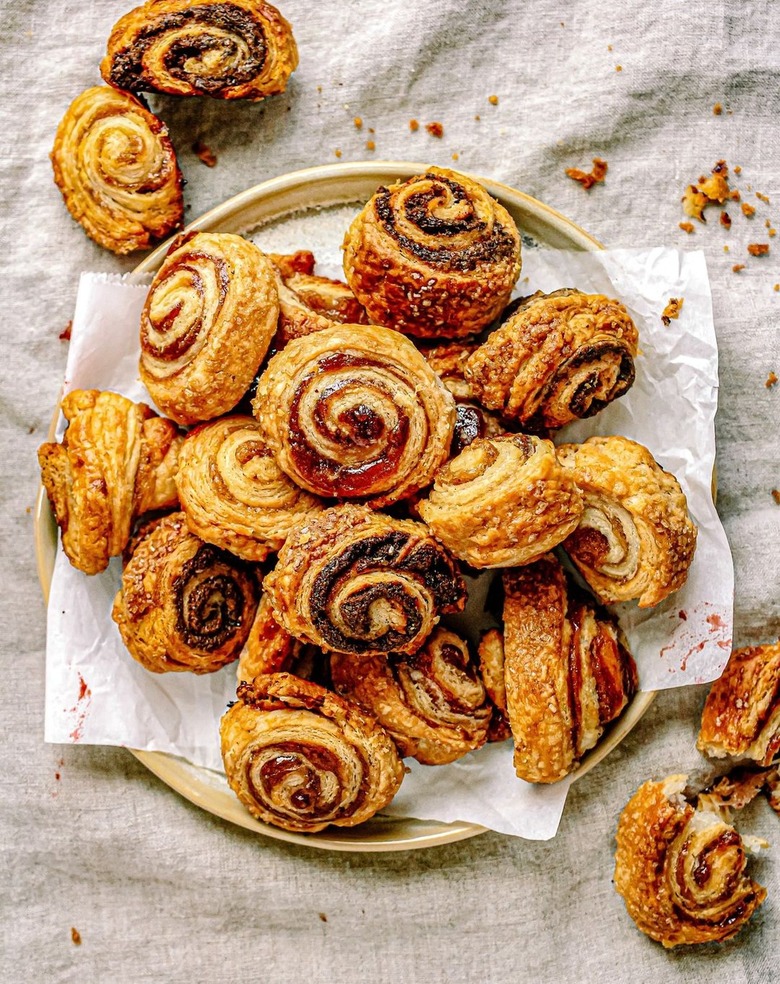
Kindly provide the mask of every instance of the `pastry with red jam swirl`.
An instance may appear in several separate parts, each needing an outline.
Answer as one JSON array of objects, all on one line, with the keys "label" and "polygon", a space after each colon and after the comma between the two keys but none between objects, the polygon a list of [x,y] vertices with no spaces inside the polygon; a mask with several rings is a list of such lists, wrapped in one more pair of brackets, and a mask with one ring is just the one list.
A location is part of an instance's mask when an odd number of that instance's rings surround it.
[{"label": "pastry with red jam swirl", "polygon": [[721,677],[713,683],[704,706],[697,746],[702,753],[710,757],[769,766],[776,762],[780,764],[780,641],[776,643],[734,650]]},{"label": "pastry with red jam swirl", "polygon": [[499,315],[506,305],[521,268],[519,232],[510,214],[475,180],[451,170],[430,166],[425,173],[387,187],[380,187],[351,224],[344,241],[344,270],[348,283],[373,322],[411,335],[424,338],[459,338],[478,333]]},{"label": "pastry with red jam swirl", "polygon": [[262,561],[281,547],[292,528],[302,518],[322,508],[321,501],[296,485],[279,469],[271,451],[265,443],[257,421],[247,416],[227,416],[200,426],[189,433],[180,451],[176,481],[180,500],[190,530],[202,539],[247,560]]},{"label": "pastry with red jam swirl", "polygon": [[454,559],[421,523],[393,518],[363,506],[345,505],[329,508],[299,524],[279,552],[277,566],[263,581],[278,620],[293,636],[327,651],[364,656],[391,653],[412,653],[420,648],[442,615],[463,610],[467,591]]},{"label": "pastry with red jam swirl", "polygon": [[644,783],[627,803],[618,822],[614,880],[616,890],[624,899],[628,913],[641,931],[667,948],[682,945],[724,941],[736,935],[766,898],[766,890],[746,875],[746,848],[738,832],[715,812],[694,808],[683,795],[687,776],[673,775],[663,780]]},{"label": "pastry with red jam swirl", "polygon": [[318,685],[286,673],[257,676],[252,683],[240,683],[237,692],[238,700],[227,710],[220,723],[221,751],[229,785],[246,809],[257,819],[289,831],[311,833],[320,831],[329,825],[351,827],[364,822],[388,805],[399,789],[404,773],[403,765],[391,737],[362,709]]},{"label": "pastry with red jam swirl", "polygon": [[248,637],[255,615],[260,594],[259,579],[253,567],[228,553],[204,542],[189,532],[183,513],[174,513],[152,524],[138,540],[122,575],[122,584],[114,602],[112,615],[130,655],[151,672],[188,671],[198,674],[210,673],[237,659]]},{"label": "pastry with red jam swirl", "polygon": [[181,237],[172,247],[153,281],[142,312],[140,335],[140,376],[158,407],[180,424],[190,424],[212,419],[233,409],[250,386],[273,338],[279,311],[274,269],[263,253],[252,243],[235,234],[197,233]]},{"label": "pastry with red jam swirl", "polygon": [[556,558],[551,554],[535,563],[504,573],[504,668],[507,714],[515,743],[514,762],[518,777],[532,783],[554,783],[573,771],[586,751],[596,745],[608,724],[620,715],[637,690],[637,675],[634,661],[624,644],[617,625],[608,614],[574,589]]},{"label": "pastry with red jam swirl", "polygon": [[47,441],[37,451],[42,477],[62,539],[62,547],[72,565],[87,574],[95,574],[105,569],[111,557],[121,555],[130,540],[134,520],[146,512],[174,507],[178,503],[175,474],[183,436],[171,421],[159,417],[145,404],[136,403],[116,393],[93,390],[74,390],[63,398],[61,408],[68,425],[61,443]]},{"label": "pastry with red jam swirl", "polygon": [[284,91],[289,77],[298,65],[298,53],[290,25],[275,7],[260,0],[149,0],[126,14],[113,27],[100,68],[103,79],[116,88],[133,92],[159,92],[182,96],[210,96],[214,98],[258,100]]},{"label": "pastry with red jam swirl", "polygon": [[58,126],[51,157],[55,181],[72,216],[92,239],[113,253],[122,254],[150,248],[154,241],[164,238],[180,226],[183,214],[182,176],[166,126],[133,96],[106,86],[98,86],[86,90],[73,101]]},{"label": "pastry with red jam swirl", "polygon": [[518,434],[475,440],[436,473],[433,486],[427,498],[418,503],[417,512],[437,537],[456,556],[477,568],[512,567],[533,562],[552,549],[575,530],[582,514],[582,497],[570,471],[559,462],[552,442],[532,436]]},{"label": "pastry with red jam swirl", "polygon": [[598,294],[588,294],[572,289],[562,289],[546,295],[539,292],[523,300],[509,319],[499,326],[468,359],[465,370],[466,379],[480,402],[489,409],[497,411],[526,430],[557,429],[576,419],[590,417],[628,391],[635,379],[634,361],[638,350],[638,331],[626,308],[620,302]]},{"label": "pastry with red jam swirl", "polygon": [[577,529],[563,542],[563,547],[592,590],[603,604],[637,599],[640,608],[656,606],[685,583],[695,552],[697,529],[689,516],[686,498],[675,476],[661,468],[646,447],[621,436],[590,437],[584,444],[558,445],[557,454],[584,495],[584,510]]},{"label": "pastry with red jam swirl", "polygon": [[438,627],[417,652],[406,656],[394,653],[358,658],[351,655],[332,654],[330,662],[333,684],[337,692],[369,711],[390,734],[403,757],[413,757],[422,764],[437,765],[452,762],[485,743],[492,714],[485,689],[465,641],[449,630]]},{"label": "pastry with red jam swirl", "polygon": [[253,409],[281,469],[300,486],[319,496],[362,499],[376,509],[407,497],[428,484],[449,453],[456,411],[451,395],[409,340],[389,329],[368,325],[341,325],[292,341],[270,360],[258,383]]}]

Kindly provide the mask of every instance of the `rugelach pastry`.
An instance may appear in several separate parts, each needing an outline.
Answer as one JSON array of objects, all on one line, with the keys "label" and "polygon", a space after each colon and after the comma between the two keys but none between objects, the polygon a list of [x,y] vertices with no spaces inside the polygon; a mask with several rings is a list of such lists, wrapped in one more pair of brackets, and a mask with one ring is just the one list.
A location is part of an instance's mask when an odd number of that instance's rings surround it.
[{"label": "rugelach pastry", "polygon": [[418,650],[443,614],[462,611],[467,591],[454,559],[421,523],[393,518],[363,506],[345,505],[327,509],[300,523],[280,549],[277,565],[264,581],[277,620],[295,637],[325,650],[365,656],[389,653],[412,653]]},{"label": "rugelach pastry", "polygon": [[584,444],[559,445],[556,450],[561,463],[571,470],[573,480],[583,492],[585,508],[578,527],[563,543],[563,547],[597,597],[605,604],[637,599],[641,609],[657,605],[685,583],[695,550],[697,529],[689,517],[686,498],[676,478],[658,465],[649,450],[642,445],[621,436],[590,437]]},{"label": "rugelach pastry", "polygon": [[55,181],[72,216],[92,239],[113,253],[124,254],[149,248],[155,240],[164,238],[180,226],[183,214],[182,177],[166,126],[133,96],[106,86],[97,86],[84,91],[70,105],[58,127],[51,156]]},{"label": "rugelach pastry", "polygon": [[271,263],[254,244],[239,236],[219,233],[193,233],[175,242],[153,281],[141,317],[140,343],[141,347],[140,376],[158,407],[180,424],[191,424],[215,418],[233,409],[250,386],[274,336],[279,310],[276,277]]},{"label": "rugelach pastry", "polygon": [[423,764],[436,765],[452,762],[485,743],[492,712],[485,689],[465,641],[449,630],[438,626],[415,654],[403,655],[393,653],[356,658],[352,655],[332,654],[330,664],[334,688],[339,694],[357,703],[374,716],[390,734],[403,757],[412,757]]},{"label": "rugelach pastry", "polygon": [[637,669],[612,618],[570,584],[558,560],[551,554],[533,564],[504,573],[504,670],[506,694],[506,710],[515,743],[514,763],[518,777],[533,783],[550,783],[562,779],[576,767],[584,753],[597,744],[606,726],[620,715],[637,690]]},{"label": "rugelach pastry", "polygon": [[768,766],[780,759],[780,642],[734,650],[721,677],[713,683],[705,703],[697,746],[701,752],[712,758],[729,758],[739,761],[752,761],[762,766]]},{"label": "rugelach pastry", "polygon": [[666,947],[727,940],[737,934],[765,899],[767,891],[745,874],[746,861],[745,848],[739,833],[714,812],[694,808],[683,795],[687,776],[675,775],[661,781],[643,783],[624,808],[618,825],[614,880],[615,888],[625,901],[628,913],[641,931]]},{"label": "rugelach pastry", "polygon": [[209,96],[222,99],[246,99],[255,101],[284,91],[289,77],[298,64],[298,53],[290,25],[275,7],[260,0],[148,0],[123,16],[112,29],[100,68],[103,78],[114,87],[132,92],[160,92],[184,96]]},{"label": "rugelach pastry", "polygon": [[280,273],[277,285],[280,305],[279,323],[275,343],[277,350],[285,346],[290,340],[332,327],[337,324],[368,324],[367,314],[348,286],[340,281],[304,273],[292,273],[286,276]]},{"label": "rugelach pastry", "polygon": [[258,383],[253,409],[280,467],[297,484],[323,497],[359,498],[378,508],[407,497],[428,484],[449,453],[455,418],[455,404],[450,394],[410,341],[390,329],[369,325],[340,325],[290,342],[270,360]]},{"label": "rugelach pastry", "polygon": [[253,418],[244,416],[227,416],[200,426],[189,433],[180,451],[176,479],[181,504],[190,530],[202,539],[248,560],[261,561],[281,547],[290,531],[300,519],[323,508],[320,500],[293,483],[278,467],[271,451],[264,442],[259,424]]},{"label": "rugelach pastry", "polygon": [[521,301],[509,318],[487,337],[486,341],[469,357],[465,369],[466,379],[481,403],[518,424],[523,429],[557,429],[576,419],[592,416],[631,387],[635,377],[634,359],[637,355],[638,331],[626,308],[620,302],[598,294],[588,294],[572,289],[562,289],[546,295],[539,292]]},{"label": "rugelach pastry", "polygon": [[175,507],[178,501],[174,477],[183,436],[172,422],[159,417],[146,405],[135,403],[118,394],[93,390],[74,390],[63,398],[61,408],[68,424],[61,444],[48,441],[37,451],[42,477],[56,521],[61,530],[63,550],[73,566],[87,574],[95,574],[105,569],[111,557],[121,555],[129,541],[134,520],[145,512]]},{"label": "rugelach pastry", "polygon": [[319,686],[286,673],[257,676],[253,683],[239,683],[236,701],[223,716],[220,727],[222,755],[228,782],[242,803],[255,818],[290,831],[317,832],[329,825],[351,827],[363,822],[388,805],[400,787],[405,770],[391,737],[372,718],[357,706]]},{"label": "rugelach pastry", "polygon": [[448,169],[429,167],[425,173],[387,187],[380,187],[351,224],[344,241],[344,269],[347,281],[372,322],[421,338],[454,338],[476,334],[493,321],[506,305],[521,268],[519,233],[511,216],[478,182]]},{"label": "rugelach pastry", "polygon": [[488,734],[488,742],[503,741],[511,737],[511,730],[507,716],[507,709],[503,635],[499,629],[494,628],[488,630],[481,636],[478,648],[479,671],[492,707],[492,714]]},{"label": "rugelach pastry", "polygon": [[238,681],[250,682],[257,676],[261,674],[291,671],[291,667],[301,654],[303,645],[286,631],[279,623],[273,613],[273,608],[267,595],[263,594],[260,600],[254,620],[245,644],[239,657],[236,673]]},{"label": "rugelach pastry", "polygon": [[552,442],[532,436],[518,434],[475,440],[437,472],[429,496],[417,504],[417,513],[453,554],[476,568],[511,567],[533,562],[552,549],[574,531],[582,515],[582,496],[570,471],[559,462]]},{"label": "rugelach pastry", "polygon": [[128,651],[139,663],[152,672],[189,671],[200,674],[213,672],[238,658],[252,626],[260,594],[259,579],[253,566],[203,541],[188,531],[183,513],[173,513],[151,524],[139,539],[123,571],[121,588],[115,599],[112,614]]}]

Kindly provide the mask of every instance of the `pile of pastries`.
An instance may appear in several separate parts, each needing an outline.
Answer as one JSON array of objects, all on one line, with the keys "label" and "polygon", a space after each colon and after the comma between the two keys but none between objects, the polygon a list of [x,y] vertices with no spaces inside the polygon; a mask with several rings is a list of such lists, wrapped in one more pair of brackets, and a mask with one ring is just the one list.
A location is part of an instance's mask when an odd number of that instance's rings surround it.
[{"label": "pile of pastries", "polygon": [[[255,818],[304,833],[361,823],[388,805],[403,781],[405,756],[431,766],[451,762],[490,741],[513,740],[516,773],[531,783],[554,783],[569,774],[625,708],[638,688],[636,667],[615,617],[603,606],[623,600],[654,607],[686,582],[697,534],[678,480],[659,466],[648,449],[619,435],[554,446],[553,433],[571,421],[593,415],[631,388],[640,338],[630,314],[618,300],[569,288],[510,301],[521,267],[520,237],[512,217],[478,183],[453,171],[430,166],[426,172],[377,191],[348,228],[343,244],[345,283],[317,277],[312,254],[268,255],[239,235],[195,232],[175,240],[149,290],[140,322],[140,375],[162,416],[115,393],[75,391],[62,400],[68,427],[61,443],[44,443],[39,453],[43,478],[70,562],[90,575],[121,554],[125,568],[112,613],[130,655],[152,672],[211,672],[238,661],[237,698],[221,720],[222,754],[230,787]],[[467,580],[489,570],[501,588],[496,627],[483,634],[477,653],[445,620],[466,606]],[[619,839],[630,892],[639,862],[628,857],[636,839],[627,820]],[[654,789],[651,809],[660,810],[677,793]],[[742,911],[758,904],[761,893],[747,888]]]}]

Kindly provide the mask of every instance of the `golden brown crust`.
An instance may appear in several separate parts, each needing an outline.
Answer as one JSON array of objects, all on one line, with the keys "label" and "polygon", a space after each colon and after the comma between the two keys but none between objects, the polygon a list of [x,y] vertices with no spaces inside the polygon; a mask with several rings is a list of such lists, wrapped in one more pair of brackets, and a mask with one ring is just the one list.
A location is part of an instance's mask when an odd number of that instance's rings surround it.
[{"label": "golden brown crust", "polygon": [[182,437],[173,422],[157,417],[147,405],[135,403],[118,394],[93,390],[74,390],[63,399],[61,409],[68,423],[62,443],[47,442],[40,447],[38,454],[42,477],[62,538],[63,549],[71,564],[87,574],[95,574],[105,569],[111,557],[120,555],[129,541],[133,520],[146,511],[174,507],[178,500],[173,478]]},{"label": "golden brown crust", "polygon": [[148,91],[190,96],[208,95],[215,98],[258,100],[284,91],[289,77],[298,64],[298,54],[291,26],[274,6],[259,0],[149,0],[126,14],[113,27],[100,68],[103,78],[115,88],[135,92]]},{"label": "golden brown crust", "polygon": [[260,820],[291,831],[318,832],[330,824],[349,827],[363,822],[388,805],[400,786],[405,771],[392,740],[370,715],[351,703],[317,685],[285,673],[257,677],[253,683],[239,683],[238,700],[223,716],[220,727],[222,755],[229,784],[249,812]]},{"label": "golden brown crust", "polygon": [[282,254],[270,253],[266,254],[268,258],[276,267],[283,279],[298,273],[313,275],[315,266],[315,256],[310,250],[298,250],[291,254]]},{"label": "golden brown crust", "polygon": [[365,656],[393,652],[408,653],[416,651],[437,623],[440,615],[464,609],[465,587],[454,560],[421,523],[394,519],[361,506],[345,505],[324,510],[295,528],[279,553],[277,566],[265,579],[264,586],[271,599],[277,619],[292,634],[325,650]]},{"label": "golden brown crust", "polygon": [[609,615],[571,590],[564,571],[552,554],[533,564],[504,573],[504,658],[507,713],[515,742],[515,766],[518,777],[530,782],[549,783],[561,779],[575,768],[583,753],[597,744],[607,724],[618,718],[637,689],[636,667]]},{"label": "golden brown crust", "polygon": [[258,605],[257,612],[237,665],[237,678],[239,682],[251,682],[257,675],[288,671],[300,652],[303,646],[281,626],[273,614],[273,607],[267,595],[263,594]]},{"label": "golden brown crust", "polygon": [[478,647],[479,669],[488,697],[492,705],[492,715],[488,735],[488,742],[504,741],[512,736],[507,715],[503,635],[501,631],[495,628],[486,631],[482,636]]},{"label": "golden brown crust", "polygon": [[481,403],[528,428],[558,428],[576,419],[591,416],[627,391],[634,381],[638,338],[637,330],[626,308],[617,301],[598,294],[586,294],[574,289],[562,289],[546,295],[539,292],[523,300],[509,319],[496,329],[466,363],[466,378]]},{"label": "golden brown crust", "polygon": [[347,281],[373,322],[419,337],[462,337],[479,332],[495,318],[505,306],[520,271],[520,237],[512,217],[475,181],[459,173],[430,166],[426,173],[378,190],[351,224],[344,241],[344,268]]},{"label": "golden brown crust", "polygon": [[415,654],[404,656],[392,653],[358,658],[350,655],[332,654],[330,663],[334,688],[339,694],[356,702],[375,717],[390,734],[403,757],[411,756],[423,764],[436,765],[452,762],[485,743],[492,711],[484,687],[465,641],[449,630],[438,627]]},{"label": "golden brown crust", "polygon": [[106,249],[122,254],[149,248],[155,240],[164,238],[180,226],[183,214],[182,177],[166,126],[135,97],[105,86],[86,89],[71,103],[58,127],[51,156],[55,181],[73,218],[81,224],[88,235]]},{"label": "golden brown crust", "polygon": [[121,588],[115,599],[112,616],[131,655],[148,670],[158,673],[170,671],[191,671],[198,674],[213,672],[236,659],[248,636],[255,614],[259,596],[259,585],[255,569],[229,554],[205,543],[188,531],[183,513],[174,513],[153,524],[145,536],[140,538],[123,572]]},{"label": "golden brown crust", "polygon": [[666,947],[726,940],[735,935],[764,900],[767,891],[744,874],[746,859],[743,845],[738,832],[714,814],[695,810],[681,795],[686,776],[672,776],[662,781],[644,783],[624,807],[618,826],[614,881],[616,890],[625,900],[627,911],[640,930]]},{"label": "golden brown crust", "polygon": [[247,560],[262,561],[271,553],[279,550],[291,530],[300,520],[322,508],[321,501],[297,486],[279,469],[270,450],[264,442],[259,424],[250,416],[230,416],[202,425],[189,433],[180,451],[176,483],[189,528],[194,534]]},{"label": "golden brown crust", "polygon": [[733,652],[721,677],[713,683],[704,706],[697,746],[702,753],[715,758],[730,757],[737,759],[749,759],[768,767],[780,754],[780,642],[759,646],[740,649]]},{"label": "golden brown crust", "polygon": [[279,325],[274,345],[276,349],[282,349],[289,341],[332,327],[337,324],[368,324],[368,319],[365,311],[347,285],[337,280],[301,273],[292,273],[285,275],[280,273],[277,284],[280,306]]},{"label": "golden brown crust", "polygon": [[487,440],[478,438],[437,472],[428,498],[418,504],[417,511],[438,538],[458,557],[476,568],[509,567],[530,563],[544,555],[574,531],[582,514],[582,497],[569,470],[560,465],[552,442],[527,435],[507,435]]},{"label": "golden brown crust", "polygon": [[271,359],[259,381],[253,409],[282,470],[298,484],[317,495],[366,499],[375,509],[409,496],[430,482],[435,471],[448,455],[456,413],[452,397],[409,340],[391,330],[375,326],[341,325],[293,341]]},{"label": "golden brown crust", "polygon": [[659,466],[647,448],[623,436],[591,437],[582,445],[561,445],[556,449],[561,462],[572,471],[574,480],[584,494],[585,509],[578,528],[562,545],[601,602],[610,603],[638,599],[639,607],[653,607],[685,583],[695,550],[697,531],[688,514],[686,498],[676,478]]},{"label": "golden brown crust", "polygon": [[153,281],[141,317],[141,377],[156,404],[178,423],[189,424],[212,419],[233,409],[249,387],[270,344],[278,317],[278,298],[273,267],[258,247],[238,235],[196,232],[175,243]]}]

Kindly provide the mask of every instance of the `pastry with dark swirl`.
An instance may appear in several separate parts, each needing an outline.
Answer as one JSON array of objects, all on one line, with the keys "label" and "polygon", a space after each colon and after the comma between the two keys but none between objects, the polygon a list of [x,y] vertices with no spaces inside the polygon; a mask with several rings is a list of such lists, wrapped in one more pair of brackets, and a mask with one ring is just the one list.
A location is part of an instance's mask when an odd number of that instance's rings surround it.
[{"label": "pastry with dark swirl", "polygon": [[368,325],[341,325],[292,341],[271,359],[259,381],[253,408],[281,468],[297,484],[323,497],[359,498],[378,508],[407,497],[428,484],[449,453],[456,411],[451,395],[409,340],[386,328]]},{"label": "pastry with dark swirl", "polygon": [[485,689],[465,641],[449,630],[438,626],[416,653],[408,655],[393,653],[356,658],[352,655],[332,654],[330,663],[334,689],[343,696],[357,703],[374,716],[393,738],[403,757],[413,757],[422,764],[437,765],[452,762],[485,743],[492,712]]},{"label": "pastry with dark swirl", "polygon": [[348,286],[340,281],[303,273],[293,273],[287,276],[280,274],[277,286],[279,294],[280,310],[278,329],[274,345],[278,349],[283,348],[290,340],[332,327],[337,324],[368,324],[367,314]]},{"label": "pastry with dark swirl", "polygon": [[344,241],[344,269],[347,281],[373,322],[419,337],[456,338],[476,334],[494,320],[506,305],[521,268],[519,233],[512,217],[478,182],[464,175],[443,168],[429,167],[425,173],[387,187],[380,187],[351,224]]},{"label": "pastry with dark swirl", "polygon": [[121,555],[129,541],[134,520],[144,512],[174,507],[178,500],[174,477],[183,436],[172,422],[159,417],[146,405],[133,402],[119,394],[94,390],[74,390],[63,398],[61,408],[68,425],[61,443],[47,442],[38,451],[42,477],[56,521],[61,530],[63,550],[73,566],[87,574],[95,574],[105,569],[110,558]]},{"label": "pastry with dark swirl", "polygon": [[152,672],[189,671],[199,674],[212,672],[237,659],[250,631],[259,599],[259,580],[253,567],[228,553],[204,542],[189,532],[183,513],[174,513],[151,525],[146,535],[139,539],[122,575],[122,586],[115,599],[112,614],[127,649],[139,663]]},{"label": "pastry with dark swirl", "polygon": [[637,329],[626,308],[620,302],[598,294],[588,294],[572,289],[562,289],[546,295],[539,292],[525,299],[510,318],[495,330],[468,360],[465,371],[466,378],[481,403],[518,423],[523,429],[559,428],[576,419],[590,417],[626,392],[634,382],[638,339]]},{"label": "pastry with dark swirl", "polygon": [[183,214],[182,177],[173,147],[164,124],[133,96],[105,86],[98,86],[86,90],[72,102],[58,127],[51,156],[55,181],[72,216],[92,239],[113,253],[122,254],[149,248],[155,240],[164,238],[180,226]]},{"label": "pastry with dark swirl", "polygon": [[533,564],[504,573],[504,666],[507,712],[515,744],[514,762],[518,777],[532,783],[551,783],[562,779],[577,766],[584,753],[598,743],[606,726],[620,715],[637,690],[637,669],[616,624],[608,614],[570,585],[564,570],[552,554]]},{"label": "pastry with dark swirl", "polygon": [[368,656],[389,653],[412,653],[419,649],[443,614],[464,610],[466,586],[450,553],[436,541],[423,524],[393,518],[363,506],[345,505],[329,508],[298,525],[279,552],[277,567],[263,581],[278,620],[294,637],[329,651]]},{"label": "pastry with dark swirl", "polygon": [[582,497],[570,471],[559,462],[553,444],[537,437],[517,434],[475,440],[437,472],[429,496],[417,505],[417,512],[437,537],[456,556],[476,568],[511,567],[533,562],[553,548],[575,530],[582,514]]},{"label": "pastry with dark swirl", "polygon": [[289,77],[298,65],[298,53],[290,25],[275,7],[260,0],[149,0],[126,14],[113,27],[100,68],[103,78],[115,88],[135,92],[160,92],[183,96],[209,96],[222,99],[244,99],[255,101],[284,91]]},{"label": "pastry with dark swirl", "polygon": [[605,604],[637,599],[640,608],[655,606],[685,583],[695,550],[697,529],[689,517],[686,498],[676,478],[658,465],[649,450],[642,445],[621,436],[590,437],[581,445],[559,445],[556,452],[584,494],[584,511],[578,527],[564,542],[563,547],[597,597]]},{"label": "pastry with dark swirl", "polygon": [[720,678],[713,683],[704,706],[697,748],[711,758],[729,758],[736,761],[751,761],[765,767],[780,760],[780,642],[734,650]]},{"label": "pastry with dark swirl", "polygon": [[252,683],[240,683],[237,691],[238,701],[227,710],[220,723],[221,749],[228,783],[248,811],[258,819],[289,831],[313,833],[330,825],[350,827],[366,821],[388,805],[399,789],[405,770],[391,737],[362,709],[318,685],[286,673],[257,676]]},{"label": "pastry with dark swirl", "polygon": [[271,553],[278,551],[294,525],[302,518],[323,508],[319,500],[293,483],[279,468],[270,449],[265,445],[258,422],[247,416],[228,416],[202,425],[189,433],[180,451],[176,481],[181,505],[191,531],[202,539],[247,560],[262,561]]},{"label": "pastry with dark swirl", "polygon": [[614,881],[616,890],[624,899],[628,913],[641,931],[667,948],[680,945],[724,941],[736,935],[766,898],[766,890],[746,875],[745,846],[738,832],[714,812],[694,808],[683,796],[687,776],[673,775],[661,781],[644,783],[627,803],[618,823]]},{"label": "pastry with dark swirl", "polygon": [[268,349],[275,330],[279,311],[274,269],[268,259],[254,244],[234,234],[194,233],[175,242],[154,279],[142,312],[140,338],[141,349],[140,376],[159,408],[182,425],[213,419],[233,409],[248,389]]}]

